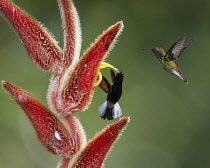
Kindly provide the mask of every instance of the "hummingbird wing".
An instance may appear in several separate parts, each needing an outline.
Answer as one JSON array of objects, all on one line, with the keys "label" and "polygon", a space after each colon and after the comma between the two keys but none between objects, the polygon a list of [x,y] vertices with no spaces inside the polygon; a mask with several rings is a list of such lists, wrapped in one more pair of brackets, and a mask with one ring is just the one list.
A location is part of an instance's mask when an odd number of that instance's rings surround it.
[{"label": "hummingbird wing", "polygon": [[184,45],[185,39],[185,37],[180,38],[177,42],[176,42],[173,44],[171,48],[167,51],[165,56],[166,60],[170,60],[175,61],[180,55],[182,51]]},{"label": "hummingbird wing", "polygon": [[107,93],[109,93],[111,89],[111,86],[107,79],[102,75],[102,80],[99,85],[100,88]]},{"label": "hummingbird wing", "polygon": [[198,37],[196,35],[195,37],[191,39],[188,43],[184,44],[183,49],[182,47],[181,54],[193,41],[194,40]]},{"label": "hummingbird wing", "polygon": [[111,77],[113,85],[115,82],[116,75],[115,74],[113,70],[114,69],[110,69]]}]

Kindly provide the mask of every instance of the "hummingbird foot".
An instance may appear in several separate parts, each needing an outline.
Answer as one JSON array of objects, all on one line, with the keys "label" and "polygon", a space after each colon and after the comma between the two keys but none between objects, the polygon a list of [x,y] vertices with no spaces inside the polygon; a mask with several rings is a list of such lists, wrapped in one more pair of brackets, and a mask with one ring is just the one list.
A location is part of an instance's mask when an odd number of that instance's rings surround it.
[{"label": "hummingbird foot", "polygon": [[169,72],[178,76],[187,84],[188,84],[188,82],[184,76],[182,75],[181,71],[177,71],[173,69]]},{"label": "hummingbird foot", "polygon": [[[117,73],[118,71],[119,70],[112,65],[105,62],[101,62],[100,67],[99,65],[99,69],[109,68],[114,69]],[[102,73],[99,71],[97,71],[98,78],[95,84],[94,83],[94,87],[98,86],[101,82],[102,80]]]}]

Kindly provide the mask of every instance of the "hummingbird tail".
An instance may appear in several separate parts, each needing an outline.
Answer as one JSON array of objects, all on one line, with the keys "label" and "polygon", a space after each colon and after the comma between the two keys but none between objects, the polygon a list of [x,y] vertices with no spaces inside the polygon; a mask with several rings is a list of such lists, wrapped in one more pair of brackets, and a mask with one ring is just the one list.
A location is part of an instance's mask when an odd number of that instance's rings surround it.
[{"label": "hummingbird tail", "polygon": [[98,110],[101,118],[102,117],[106,114],[105,113],[107,108],[107,101],[105,101],[99,108]]},{"label": "hummingbird tail", "polygon": [[184,76],[182,74],[180,70],[177,71],[173,69],[172,68],[171,73],[176,75],[180,77],[187,85],[188,83],[188,82]]},{"label": "hummingbird tail", "polygon": [[122,115],[122,111],[118,102],[116,103],[115,104],[112,110],[113,118],[115,119],[121,116]]},{"label": "hummingbird tail", "polygon": [[183,82],[184,81],[187,85],[188,83],[188,82],[185,77],[181,74]]},{"label": "hummingbird tail", "polygon": [[113,108],[109,109],[107,106],[107,101],[105,101],[99,108],[98,110],[101,118],[103,118],[105,121],[106,117],[108,120],[112,120],[117,118],[121,116],[122,114],[121,108],[120,107],[118,103],[118,102],[114,104]]}]

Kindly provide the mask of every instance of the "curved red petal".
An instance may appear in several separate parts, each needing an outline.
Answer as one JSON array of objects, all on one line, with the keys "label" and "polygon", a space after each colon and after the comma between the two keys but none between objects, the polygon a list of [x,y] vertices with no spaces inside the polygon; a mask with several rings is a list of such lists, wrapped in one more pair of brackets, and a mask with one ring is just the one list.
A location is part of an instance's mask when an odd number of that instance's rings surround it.
[{"label": "curved red petal", "polygon": [[49,34],[43,26],[41,26],[39,22],[38,22],[28,15],[15,5],[13,3],[6,0],[0,0],[0,9],[6,17],[14,27],[18,34],[20,35],[21,39],[25,46],[28,52],[30,57],[36,65],[40,68],[44,70],[51,71],[57,71],[61,68],[62,64],[61,59],[62,61],[62,52],[57,43]]},{"label": "curved red petal", "polygon": [[37,100],[25,92],[11,84],[7,82],[3,81],[3,86],[12,96],[28,116],[32,123],[42,144],[51,152],[56,155],[63,155],[67,157],[71,157],[75,153],[86,143],[86,139],[84,137],[83,129],[78,120],[75,116],[69,115],[67,119],[61,116],[56,116]]},{"label": "curved red petal", "polygon": [[93,95],[94,84],[96,80],[97,72],[101,63],[104,59],[108,52],[113,46],[115,40],[121,31],[123,27],[123,22],[118,22],[103,33],[96,41],[87,51],[84,55],[80,60],[74,69],[68,69],[61,73],[56,73],[51,80],[51,83],[49,87],[48,98],[49,104],[51,108],[56,110],[59,113],[66,115],[72,112],[76,112],[80,111],[85,110],[90,103]]},{"label": "curved red petal", "polygon": [[64,56],[65,67],[67,67],[73,63],[73,64],[78,61],[80,53],[81,47],[81,32],[80,23],[79,19],[78,14],[74,5],[72,1],[70,0],[58,0],[58,2],[60,9],[62,17],[63,26],[64,30],[64,54],[63,58]]},{"label": "curved red petal", "polygon": [[109,150],[112,145],[116,140],[119,136],[122,131],[128,123],[129,122],[129,118],[125,118],[127,117],[123,118],[106,128],[92,139],[77,157],[75,160],[70,161],[69,165],[67,166],[70,168],[85,168],[89,167],[94,168],[100,168],[102,165],[107,155]]}]

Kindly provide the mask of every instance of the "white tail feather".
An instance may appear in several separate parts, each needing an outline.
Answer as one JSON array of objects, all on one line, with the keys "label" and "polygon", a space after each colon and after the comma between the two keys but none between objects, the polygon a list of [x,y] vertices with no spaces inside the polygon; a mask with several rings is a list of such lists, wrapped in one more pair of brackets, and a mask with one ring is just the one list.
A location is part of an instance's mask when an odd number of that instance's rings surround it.
[{"label": "white tail feather", "polygon": [[[118,102],[116,103],[115,103],[113,108],[112,109],[112,115],[113,119],[119,118],[122,114],[122,111],[120,107]],[[107,108],[107,101],[105,101],[99,108],[98,110],[100,115],[100,117],[102,117],[103,118],[106,112]]]},{"label": "white tail feather", "polygon": [[114,105],[112,112],[113,112],[113,119],[115,119],[121,116],[122,115],[122,111],[118,102]]},{"label": "white tail feather", "polygon": [[105,101],[99,108],[98,110],[101,117],[104,116],[104,115],[106,111],[107,105],[107,101]]},{"label": "white tail feather", "polygon": [[171,73],[176,75],[179,76],[183,81],[183,77],[176,71],[172,69],[171,72]]}]

